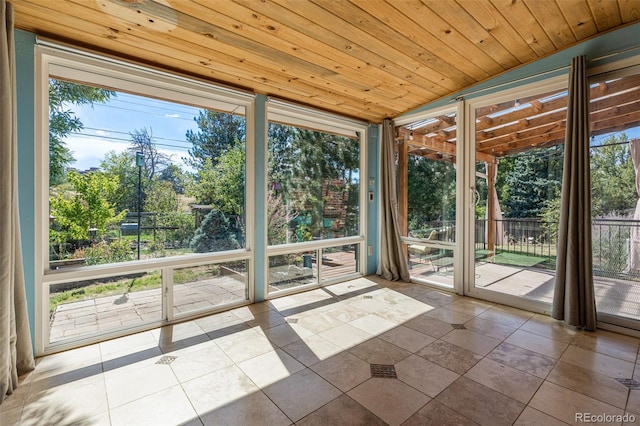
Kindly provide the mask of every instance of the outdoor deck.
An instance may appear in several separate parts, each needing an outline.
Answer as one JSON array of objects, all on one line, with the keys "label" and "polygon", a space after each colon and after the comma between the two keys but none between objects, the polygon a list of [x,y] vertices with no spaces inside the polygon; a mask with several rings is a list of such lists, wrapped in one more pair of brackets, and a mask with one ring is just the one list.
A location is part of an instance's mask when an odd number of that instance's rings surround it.
[{"label": "outdoor deck", "polygon": [[[157,288],[114,295],[61,304],[57,306],[50,316],[50,342],[56,342],[65,339],[74,338],[100,332],[138,326],[146,322],[160,321],[162,317],[162,292],[160,287]],[[232,302],[240,302],[247,299],[247,286],[244,281],[244,275],[224,275],[203,280],[174,285],[173,294],[174,315],[177,316],[191,312],[201,311]],[[342,275],[357,272],[356,259],[353,252],[328,253],[324,258],[320,269],[323,282],[329,281]],[[287,286],[275,287],[270,285],[270,291],[276,291],[309,283],[308,277],[298,282],[294,275]],[[317,271],[315,259],[312,270]],[[316,272],[308,275],[315,277]]]}]

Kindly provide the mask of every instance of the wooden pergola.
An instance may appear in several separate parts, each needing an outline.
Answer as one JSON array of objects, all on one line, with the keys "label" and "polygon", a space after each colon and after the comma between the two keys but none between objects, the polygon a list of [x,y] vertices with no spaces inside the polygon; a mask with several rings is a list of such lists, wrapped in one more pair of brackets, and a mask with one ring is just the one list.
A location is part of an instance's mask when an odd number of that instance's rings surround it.
[{"label": "wooden pergola", "polygon": [[[476,109],[475,152],[476,162],[485,162],[488,193],[487,217],[488,247],[490,253],[494,252],[496,239],[494,221],[495,201],[497,197],[495,191],[496,168],[500,158],[534,149],[545,148],[563,144],[565,136],[567,99],[567,91],[561,91],[517,99]],[[417,156],[436,161],[456,162],[457,127],[455,114],[445,114],[396,128],[396,138],[398,153],[398,195],[400,228],[403,235],[408,234],[408,155]],[[640,126],[640,74],[598,83],[591,86],[590,100],[590,130],[593,137]]]}]

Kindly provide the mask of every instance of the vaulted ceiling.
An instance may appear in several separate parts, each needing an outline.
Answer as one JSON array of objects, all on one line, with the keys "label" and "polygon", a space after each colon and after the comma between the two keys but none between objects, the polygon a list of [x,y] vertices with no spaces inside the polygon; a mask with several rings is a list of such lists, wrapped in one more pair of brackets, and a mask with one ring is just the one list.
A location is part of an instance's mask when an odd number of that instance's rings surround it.
[{"label": "vaulted ceiling", "polygon": [[634,0],[227,0],[8,0],[15,5],[17,27],[46,37],[143,63],[377,123],[386,117],[393,117],[524,64],[531,62],[598,34],[640,20],[640,1]]}]

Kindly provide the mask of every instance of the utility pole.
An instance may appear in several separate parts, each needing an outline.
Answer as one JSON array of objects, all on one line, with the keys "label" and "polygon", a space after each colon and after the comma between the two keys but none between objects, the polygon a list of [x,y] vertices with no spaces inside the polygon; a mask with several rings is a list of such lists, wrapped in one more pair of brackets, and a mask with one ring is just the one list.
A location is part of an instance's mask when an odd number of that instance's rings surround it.
[{"label": "utility pole", "polygon": [[144,156],[143,152],[136,152],[136,164],[138,168],[138,193],[137,208],[138,212],[137,229],[137,259],[140,260],[140,255],[141,233],[141,200],[142,196],[141,189],[141,180],[142,168],[144,165]]}]

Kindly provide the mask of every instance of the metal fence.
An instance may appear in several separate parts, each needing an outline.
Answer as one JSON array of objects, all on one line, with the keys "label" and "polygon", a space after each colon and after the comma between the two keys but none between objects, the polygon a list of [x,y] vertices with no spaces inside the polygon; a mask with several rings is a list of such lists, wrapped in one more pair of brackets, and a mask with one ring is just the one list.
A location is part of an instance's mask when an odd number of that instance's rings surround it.
[{"label": "metal fence", "polygon": [[[599,218],[592,220],[592,237],[593,269],[595,275],[626,279],[639,280],[640,273],[640,262],[635,262],[631,259],[637,251],[640,258],[640,242],[633,243],[633,235],[640,235],[640,220],[611,218],[613,219]],[[512,254],[542,258],[538,266],[554,269],[557,250],[557,235],[558,223],[539,220],[535,219],[506,219],[494,221],[496,239],[495,252],[499,254]],[[487,251],[489,247],[487,243],[487,220],[476,220],[475,247],[476,251]]]}]

